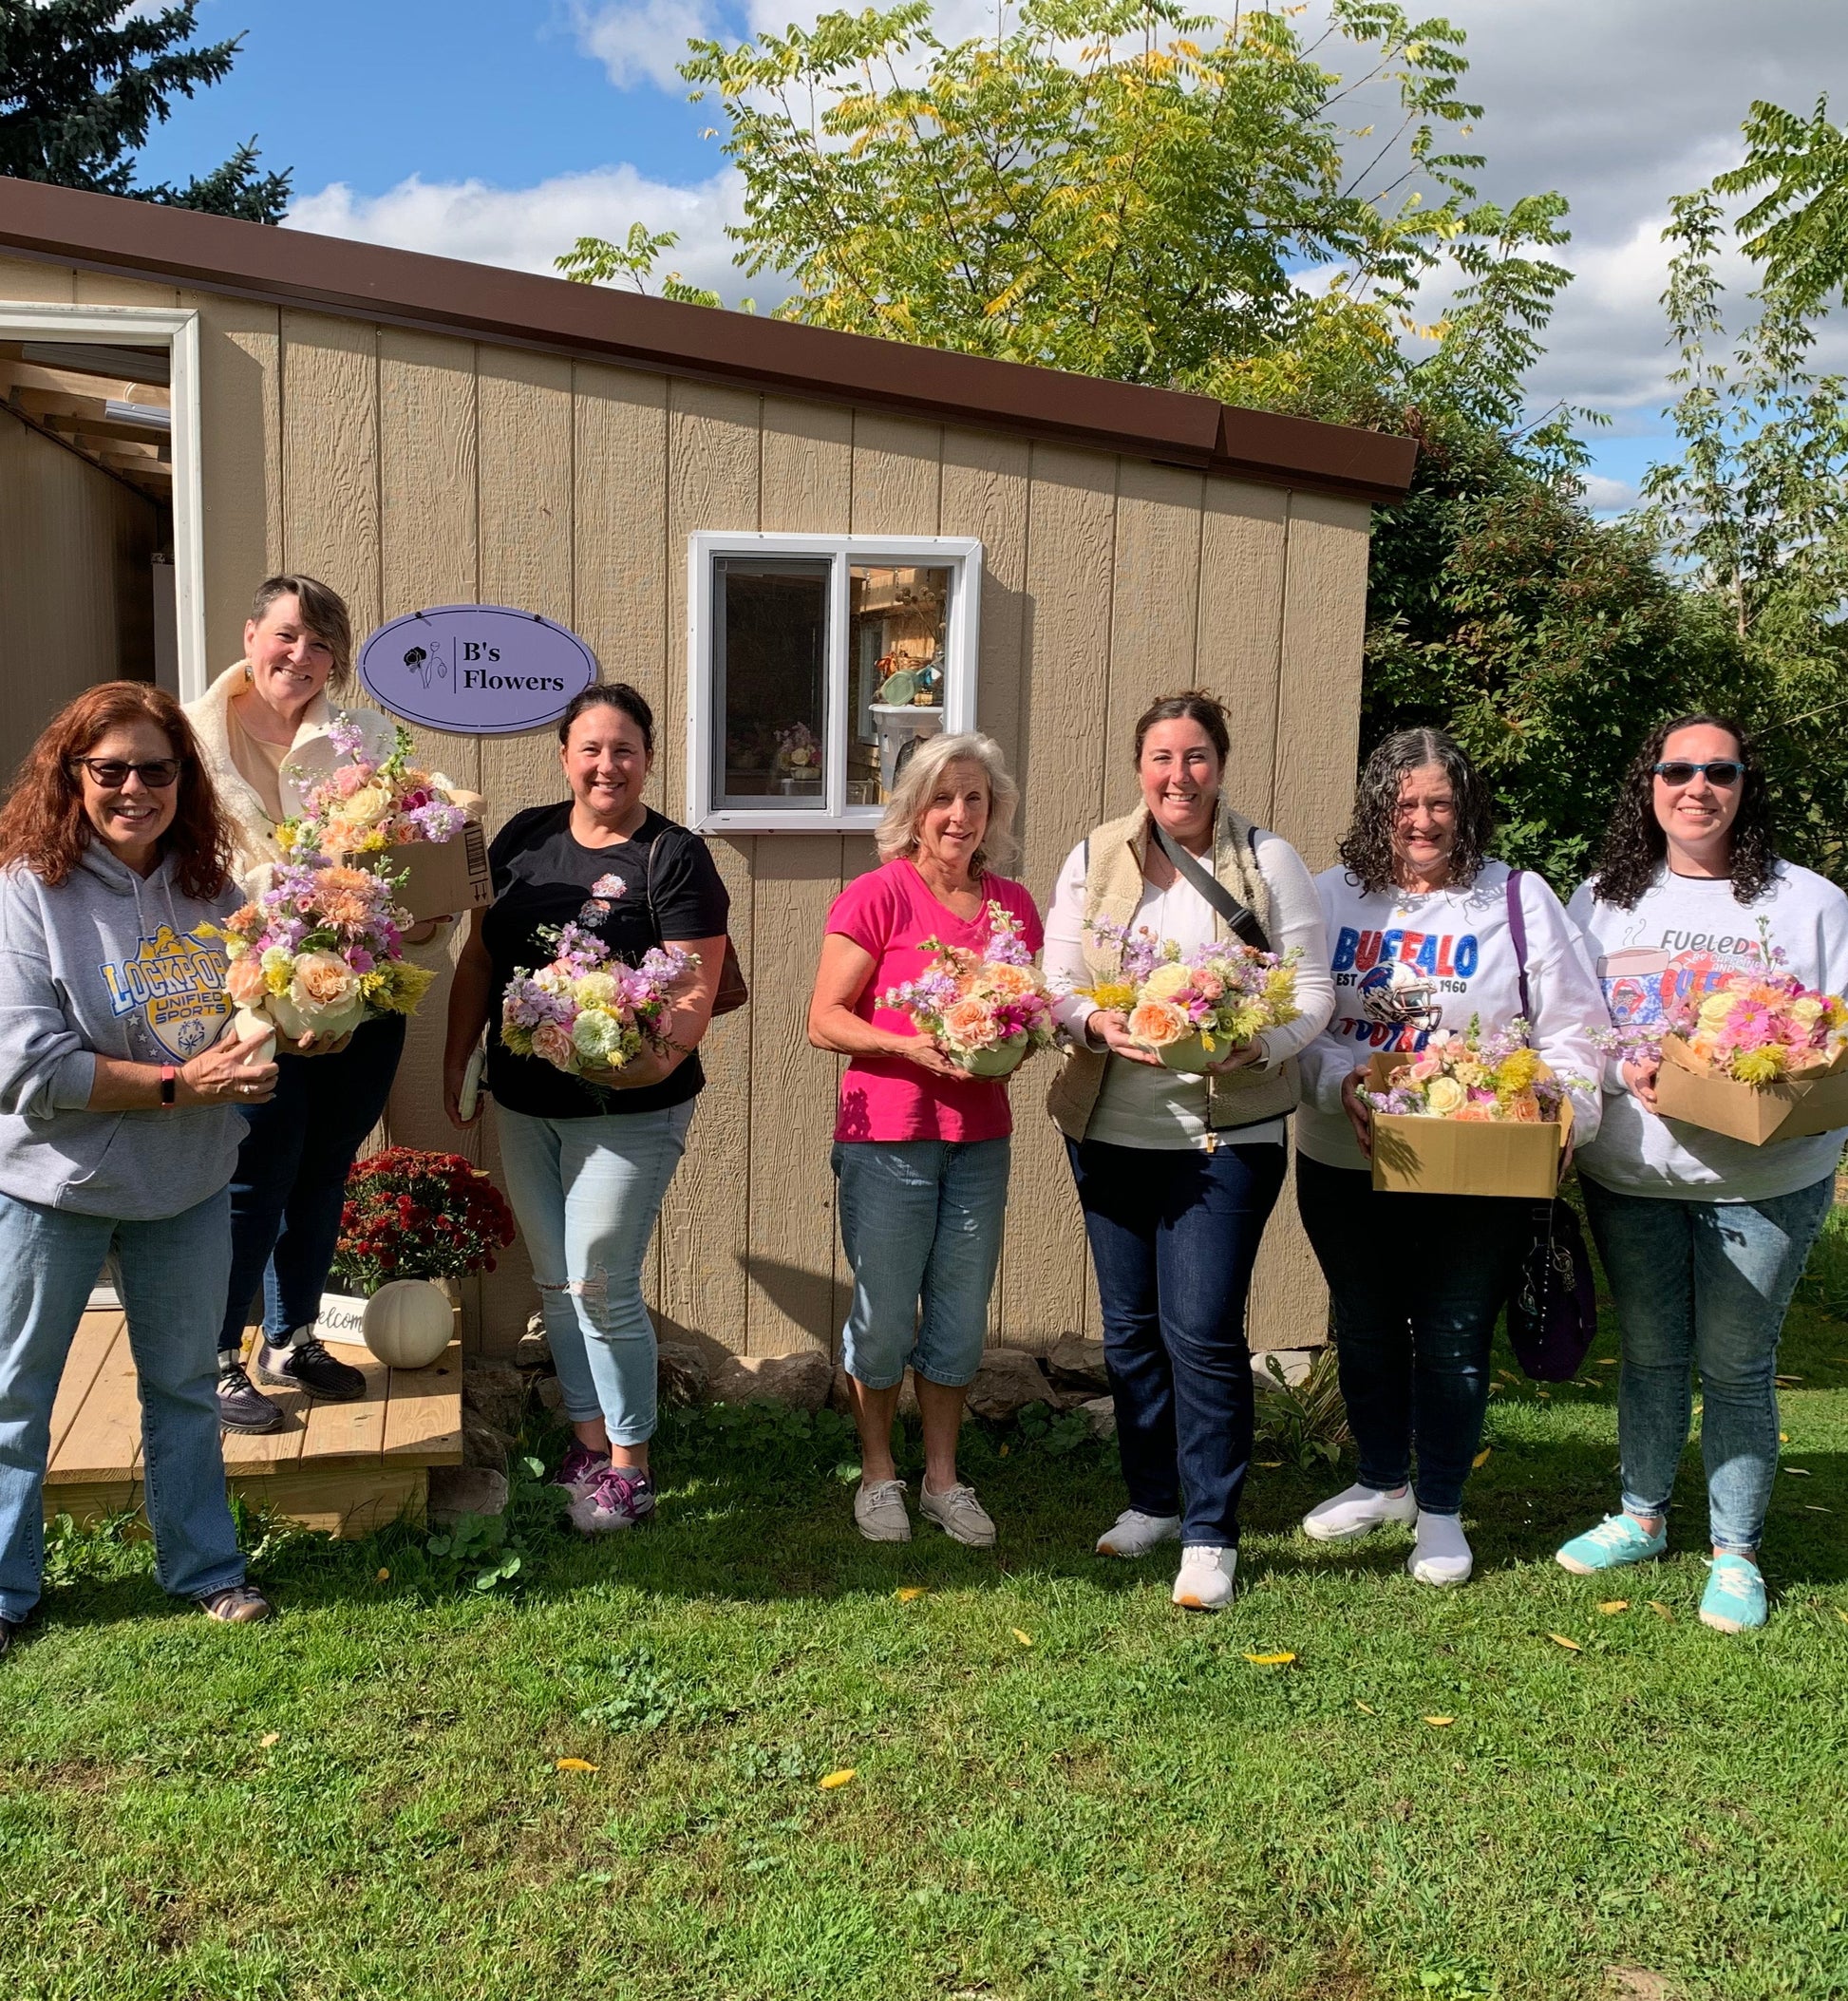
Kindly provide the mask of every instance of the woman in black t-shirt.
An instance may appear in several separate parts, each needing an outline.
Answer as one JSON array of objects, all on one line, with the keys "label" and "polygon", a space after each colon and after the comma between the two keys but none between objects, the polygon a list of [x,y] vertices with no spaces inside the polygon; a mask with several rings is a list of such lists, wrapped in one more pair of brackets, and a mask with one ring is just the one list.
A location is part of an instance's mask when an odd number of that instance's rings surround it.
[{"label": "woman in black t-shirt", "polygon": [[[654,1510],[647,1445],[655,1426],[656,1345],[641,1285],[642,1264],[704,1081],[696,1048],[709,1022],[725,950],[729,897],[703,840],[646,806],[641,794],[653,758],[652,714],[642,695],[625,684],[595,685],[573,700],[557,728],[570,800],[519,813],[502,829],[489,851],[496,901],[476,917],[457,967],[449,1005],[443,1088],[451,1122],[464,1126],[459,1101],[468,1060],[485,1026],[489,1029],[487,1081],[509,1196],[535,1270],[547,1334],[575,1441],[554,1479],[570,1492],[572,1521],[590,1534],[632,1526]],[[680,944],[699,960],[675,993],[668,1028],[671,1048],[580,1081],[536,1057],[514,1055],[500,1040],[500,995],[518,969],[538,970],[555,955],[541,933],[569,923],[594,933],[629,964],[658,944]]]}]

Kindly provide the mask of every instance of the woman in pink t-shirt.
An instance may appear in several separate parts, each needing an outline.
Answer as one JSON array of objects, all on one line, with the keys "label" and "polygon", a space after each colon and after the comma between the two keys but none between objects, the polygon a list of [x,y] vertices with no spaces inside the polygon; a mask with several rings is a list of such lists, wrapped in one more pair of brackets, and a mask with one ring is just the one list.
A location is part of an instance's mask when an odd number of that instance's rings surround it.
[{"label": "woman in pink t-shirt", "polygon": [[853,1505],[857,1526],[872,1541],[908,1541],[912,1528],[891,1450],[892,1428],[906,1366],[915,1372],[927,1460],[919,1508],[955,1539],[977,1548],[993,1544],[995,1525],[957,1473],[955,1452],[967,1387],[980,1364],[1004,1225],[1012,1124],[1006,1081],[970,1078],[900,1011],[878,1005],[877,997],[926,970],[925,938],[976,950],[990,939],[988,904],[998,903],[1024,926],[1024,941],[1036,953],[1044,942],[1036,908],[1023,886],[993,872],[1016,848],[1009,831],[1020,795],[992,739],[972,732],[924,741],[901,776],[876,837],[883,865],[846,887],[830,911],[808,1019],[815,1047],[849,1055],[833,1150],[842,1243],[856,1279],[842,1347],[862,1448],[862,1479]]}]

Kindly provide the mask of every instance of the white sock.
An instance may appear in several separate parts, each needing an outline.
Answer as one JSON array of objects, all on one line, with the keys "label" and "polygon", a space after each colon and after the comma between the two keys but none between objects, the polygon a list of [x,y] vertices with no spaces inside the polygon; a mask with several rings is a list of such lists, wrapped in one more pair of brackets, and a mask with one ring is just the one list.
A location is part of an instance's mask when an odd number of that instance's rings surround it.
[{"label": "white sock", "polygon": [[1473,1568],[1473,1557],[1459,1516],[1430,1514],[1421,1509],[1417,1518],[1415,1546],[1406,1567],[1412,1576],[1421,1582],[1435,1585],[1458,1584],[1467,1580]]}]

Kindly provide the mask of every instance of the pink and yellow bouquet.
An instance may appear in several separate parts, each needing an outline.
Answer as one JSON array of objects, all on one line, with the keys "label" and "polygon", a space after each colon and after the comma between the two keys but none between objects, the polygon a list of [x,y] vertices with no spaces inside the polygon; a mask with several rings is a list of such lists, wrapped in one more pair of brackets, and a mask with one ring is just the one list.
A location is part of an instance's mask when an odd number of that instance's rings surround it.
[{"label": "pink and yellow bouquet", "polygon": [[1296,1019],[1294,952],[1284,956],[1258,953],[1234,939],[1184,951],[1176,941],[1159,939],[1144,927],[1133,933],[1103,919],[1088,924],[1092,936],[1118,951],[1120,976],[1079,990],[1099,1007],[1127,1014],[1129,1036],[1175,1070],[1200,1073],[1267,1029]]},{"label": "pink and yellow bouquet", "polygon": [[1024,925],[995,900],[986,905],[990,936],[983,954],[930,937],[918,948],[933,954],[933,964],[916,979],[885,991],[879,1004],[909,1014],[944,1053],[973,1077],[997,1078],[1009,1074],[1030,1053],[1052,1039],[1051,998],[1023,939]]},{"label": "pink and yellow bouquet", "polygon": [[347,759],[311,785],[299,766],[287,768],[301,789],[302,814],[283,823],[277,834],[285,852],[300,855],[321,852],[335,859],[378,854],[391,847],[418,842],[443,843],[456,838],[465,821],[466,812],[454,797],[454,781],[413,765],[411,733],[400,726],[392,752],[375,764],[361,757],[365,740],[355,726],[341,715],[325,733],[331,748]]},{"label": "pink and yellow bouquet", "polygon": [[1848,1059],[1848,1001],[1807,988],[1791,976],[1743,972],[1717,975],[1698,997],[1669,1012],[1668,1028],[1681,1036],[1690,1056],[1701,1066],[1742,1084],[1758,1085],[1830,1073]]},{"label": "pink and yellow bouquet", "polygon": [[348,1033],[370,1013],[413,1013],[436,973],[401,958],[405,913],[394,904],[390,881],[365,870],[331,863],[320,855],[277,864],[268,886],[217,927],[203,927],[225,943],[228,961],[227,992],[238,1011],[233,1030],[241,1040],[281,1033],[297,1040],[309,1029],[329,1040]]},{"label": "pink and yellow bouquet", "polygon": [[538,933],[555,951],[552,960],[534,973],[519,968],[503,992],[500,1034],[503,1046],[514,1054],[536,1056],[568,1074],[620,1069],[646,1050],[670,1048],[666,1023],[674,986],[698,964],[698,955],[673,945],[651,950],[633,969],[615,957],[599,938],[574,923]]},{"label": "pink and yellow bouquet", "polygon": [[1423,1051],[1391,1070],[1386,1089],[1360,1088],[1359,1096],[1376,1113],[1389,1116],[1445,1119],[1461,1123],[1556,1123],[1566,1088],[1529,1045],[1527,1024],[1518,1019],[1502,1029],[1485,1033],[1474,1017],[1465,1032],[1435,1030]]}]

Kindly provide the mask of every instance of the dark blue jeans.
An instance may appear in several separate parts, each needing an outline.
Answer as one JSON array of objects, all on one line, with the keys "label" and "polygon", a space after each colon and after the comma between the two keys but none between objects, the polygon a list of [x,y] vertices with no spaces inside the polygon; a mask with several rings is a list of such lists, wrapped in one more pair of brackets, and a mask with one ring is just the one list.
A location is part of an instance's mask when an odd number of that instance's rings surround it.
[{"label": "dark blue jeans", "polygon": [[1121,1461],[1131,1506],[1150,1515],[1181,1517],[1183,1545],[1237,1546],[1238,1507],[1253,1444],[1253,1380],[1244,1329],[1247,1296],[1262,1232],[1283,1184],[1287,1158],[1282,1144],[1221,1145],[1215,1151],[1139,1149],[1066,1141],[1098,1279]]},{"label": "dark blue jeans", "polygon": [[1397,1488],[1410,1477],[1416,1448],[1414,1490],[1421,1510],[1455,1516],[1479,1444],[1487,1402],[1492,1333],[1533,1231],[1533,1203],[1509,1199],[1375,1192],[1369,1172],[1329,1167],[1298,1154],[1295,1183],[1301,1218],[1330,1289],[1342,1392],[1358,1450],[1360,1481],[1376,1489]]},{"label": "dark blue jeans", "polygon": [[241,1108],[248,1126],[232,1181],[232,1269],[219,1343],[220,1354],[240,1348],[248,1310],[260,1280],[264,1290],[264,1335],[274,1344],[315,1319],[339,1233],[347,1176],[358,1148],[384,1112],[406,1038],[404,1015],[368,1019],[340,1054],[321,1057],[278,1056],[278,1089],[269,1104]]}]

